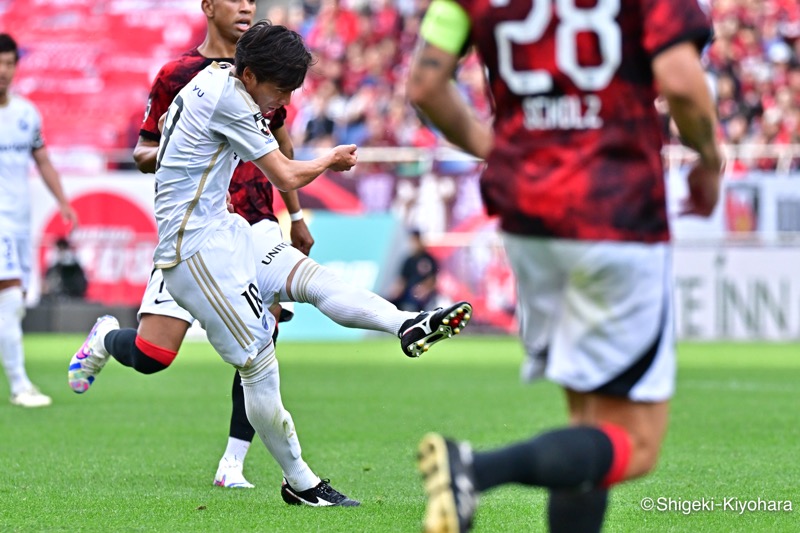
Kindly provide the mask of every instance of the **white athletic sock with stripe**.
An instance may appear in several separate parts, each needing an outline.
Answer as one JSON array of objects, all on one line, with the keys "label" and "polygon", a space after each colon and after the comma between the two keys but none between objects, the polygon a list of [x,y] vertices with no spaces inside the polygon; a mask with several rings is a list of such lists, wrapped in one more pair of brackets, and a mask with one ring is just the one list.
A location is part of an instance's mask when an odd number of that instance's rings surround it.
[{"label": "white athletic sock with stripe", "polygon": [[243,387],[247,417],[273,457],[279,464],[288,483],[294,490],[303,491],[312,488],[319,484],[320,480],[301,457],[301,448],[291,415],[284,407],[281,400],[278,363],[272,352],[267,356],[257,357],[249,367],[239,370]]},{"label": "white athletic sock with stripe", "polygon": [[335,322],[345,327],[381,331],[397,336],[401,326],[406,320],[416,317],[418,313],[401,311],[388,301],[365,289],[357,287],[343,281],[327,268],[309,259],[301,262],[294,274],[288,295],[296,301],[310,303]]},{"label": "white athletic sock with stripe", "polygon": [[9,381],[12,396],[32,387],[32,384],[27,375],[24,365],[24,354],[22,341],[23,337],[21,323],[25,312],[23,294],[21,287],[12,287],[0,291],[0,358]]},{"label": "white athletic sock with stripe", "polygon": [[247,455],[251,442],[243,440],[233,437],[229,437],[225,452],[222,457],[222,459],[230,463],[242,463]]}]

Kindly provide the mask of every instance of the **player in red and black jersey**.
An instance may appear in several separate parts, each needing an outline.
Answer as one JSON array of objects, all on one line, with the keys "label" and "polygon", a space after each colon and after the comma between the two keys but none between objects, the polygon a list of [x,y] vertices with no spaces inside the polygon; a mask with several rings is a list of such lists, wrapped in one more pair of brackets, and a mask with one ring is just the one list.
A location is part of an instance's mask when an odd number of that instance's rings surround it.
[{"label": "player in red and black jersey", "polygon": [[[178,93],[195,75],[214,61],[233,62],[236,43],[241,35],[250,27],[256,8],[254,0],[203,0],[202,7],[208,22],[207,36],[202,44],[163,66],[154,80],[134,156],[138,168],[143,172],[151,173],[156,171],[156,156],[161,136],[159,122]],[[170,313],[175,305],[171,298],[164,297],[162,282],[157,296],[153,297],[149,286],[139,313],[139,330],[123,329],[111,333],[107,343],[115,346],[112,355],[123,364],[146,374],[165,369],[174,359],[191,324],[190,319],[183,314]],[[228,443],[214,480],[215,485],[240,488],[253,486],[243,477],[243,462],[255,432],[247,418],[240,376],[236,371],[232,389],[232,413]],[[251,224],[267,219],[278,222],[273,210],[273,187],[254,163],[239,163],[234,173],[229,190],[233,209]],[[280,192],[287,208],[292,215],[291,243],[306,255],[314,242],[303,219],[296,191]],[[284,123],[286,111],[282,105],[272,111],[269,127],[284,155],[293,159],[293,145]],[[280,317],[280,307],[275,305],[276,319]]]},{"label": "player in red and black jersey", "polygon": [[[709,216],[717,203],[722,158],[714,136],[716,119],[697,48],[710,37],[710,20],[694,0],[433,0],[421,28],[422,43],[413,62],[408,83],[409,98],[454,144],[488,162],[482,180],[482,193],[489,212],[500,217],[506,251],[518,281],[521,333],[528,357],[526,369],[529,378],[544,376],[564,387],[572,426],[543,433],[531,440],[491,452],[473,453],[468,446],[431,433],[420,445],[420,463],[429,497],[425,528],[430,531],[465,531],[470,527],[479,493],[509,482],[549,489],[548,517],[551,531],[599,531],[603,525],[609,485],[646,474],[654,467],[667,425],[668,402],[674,389],[675,366],[667,222],[660,128],[653,102],[659,92],[665,97],[684,141],[700,154],[688,177],[689,193],[684,213]],[[451,82],[461,51],[473,44],[486,65],[496,110],[493,127],[477,120]]]}]

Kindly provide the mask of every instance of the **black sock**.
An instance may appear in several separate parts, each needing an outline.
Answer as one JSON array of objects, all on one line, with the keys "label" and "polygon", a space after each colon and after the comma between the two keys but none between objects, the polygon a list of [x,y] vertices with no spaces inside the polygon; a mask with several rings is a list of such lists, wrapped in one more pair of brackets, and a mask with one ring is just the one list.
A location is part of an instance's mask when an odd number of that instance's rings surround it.
[{"label": "black sock", "polygon": [[237,370],[235,374],[232,387],[232,411],[231,415],[229,436],[235,438],[245,441],[251,442],[255,434],[255,430],[250,423],[247,417],[245,406],[244,394],[240,376]]},{"label": "black sock", "polygon": [[564,490],[556,490],[550,491],[548,506],[548,520],[550,533],[597,533],[601,531],[608,500],[608,490],[604,488],[596,488],[586,491]]},{"label": "black sock", "polygon": [[109,332],[104,339],[104,347],[115,359],[125,366],[132,367],[137,371],[144,374],[151,374],[163,370],[168,366],[150,357],[139,349],[136,345],[135,341],[137,334],[137,330],[132,328],[121,328]]},{"label": "black sock", "polygon": [[481,492],[496,486],[508,483],[519,483],[524,485],[539,486],[555,489],[580,489],[585,490],[596,487],[608,473],[611,467],[614,453],[612,443],[606,433],[596,427],[582,426],[554,430],[540,435],[529,441],[516,444],[506,448],[487,452],[475,453],[473,466],[477,488]]}]

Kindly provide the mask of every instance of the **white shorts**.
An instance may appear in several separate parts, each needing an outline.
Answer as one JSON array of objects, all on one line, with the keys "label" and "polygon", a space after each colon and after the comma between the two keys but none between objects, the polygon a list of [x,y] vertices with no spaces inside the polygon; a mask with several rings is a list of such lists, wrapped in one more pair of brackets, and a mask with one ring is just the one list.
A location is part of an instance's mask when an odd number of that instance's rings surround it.
[{"label": "white shorts", "polygon": [[267,312],[258,285],[250,226],[244,219],[232,214],[195,254],[163,272],[166,287],[177,303],[192,315],[206,331],[209,341],[224,360],[239,368],[245,368],[258,356],[275,357],[271,338],[275,327],[275,320],[271,313]]},{"label": "white shorts", "polygon": [[253,242],[256,255],[257,274],[260,288],[265,296],[265,304],[295,301],[287,289],[287,285],[290,281],[295,267],[303,260],[312,261],[289,243],[284,241],[278,224],[268,219],[255,224],[251,227],[253,235]]},{"label": "white shorts", "polygon": [[[251,227],[256,255],[260,294],[265,295],[266,308],[278,299],[282,303],[281,322],[290,321],[294,314],[293,304],[289,300],[284,287],[294,265],[307,257],[288,243],[284,244],[280,227],[275,221],[264,220]],[[192,324],[195,318],[186,310],[176,303],[165,286],[162,269],[154,269],[149,279],[137,316],[140,321],[143,314],[151,314],[167,316],[183,320]]]},{"label": "white shorts", "polygon": [[505,248],[518,283],[518,310],[522,338],[528,357],[543,359],[542,369],[547,378],[569,389],[625,397],[635,401],[649,402],[669,399],[673,395],[675,378],[675,357],[670,249],[667,243],[648,244],[621,242],[593,242],[535,238],[504,233]]},{"label": "white shorts", "polygon": [[0,280],[13,280],[18,279],[22,281],[22,287],[24,292],[29,287],[32,263],[32,253],[30,237],[11,234],[0,231]]},{"label": "white shorts", "polygon": [[191,324],[194,322],[194,317],[187,311],[176,303],[174,299],[167,290],[164,282],[163,271],[160,269],[154,268],[148,281],[140,307],[137,313],[137,319],[141,320],[143,314],[150,314],[167,316],[179,319]]}]

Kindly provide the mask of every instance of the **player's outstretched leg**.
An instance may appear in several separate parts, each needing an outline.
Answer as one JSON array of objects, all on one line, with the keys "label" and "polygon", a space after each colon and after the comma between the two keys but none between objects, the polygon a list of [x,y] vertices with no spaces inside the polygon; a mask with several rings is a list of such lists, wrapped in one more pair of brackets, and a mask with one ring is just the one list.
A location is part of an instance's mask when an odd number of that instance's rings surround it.
[{"label": "player's outstretched leg", "polygon": [[104,346],[103,340],[110,331],[120,328],[116,318],[106,314],[98,319],[81,347],[71,358],[68,371],[68,382],[72,390],[77,393],[83,393],[87,391],[94,381],[96,376],[107,363],[109,355]]},{"label": "player's outstretched leg", "polygon": [[399,336],[403,353],[410,357],[417,357],[436,343],[458,334],[470,320],[472,308],[468,302],[461,302],[446,308],[417,314],[398,310],[396,306],[372,292],[345,282],[328,269],[304,256],[292,269],[293,273],[286,282],[286,297],[291,300],[310,303],[335,322],[346,327],[381,331]]},{"label": "player's outstretched leg", "polygon": [[446,439],[438,434],[432,433],[425,436],[420,443],[418,453],[418,467],[422,474],[428,499],[423,530],[427,533],[462,533],[468,531],[471,527],[478,500],[472,468],[472,451],[467,443],[459,443]]},{"label": "player's outstretched leg", "polygon": [[[292,272],[285,280],[285,288],[280,297],[293,301],[310,303],[336,323],[345,327],[386,332],[391,335],[398,335],[402,325],[415,317],[415,313],[399,310],[396,306],[374,293],[346,282],[340,278],[329,269],[304,256],[297,261],[291,256],[300,253],[289,247],[281,251],[287,254],[284,267]],[[270,286],[270,277],[265,281],[261,280],[263,286]],[[260,274],[264,274],[265,269],[261,269]]]},{"label": "player's outstretched leg", "polygon": [[410,357],[418,357],[436,343],[458,334],[466,327],[471,317],[472,307],[468,302],[463,301],[446,308],[438,308],[434,310],[420,313],[417,317],[408,320],[401,326],[399,335],[403,352]]}]

